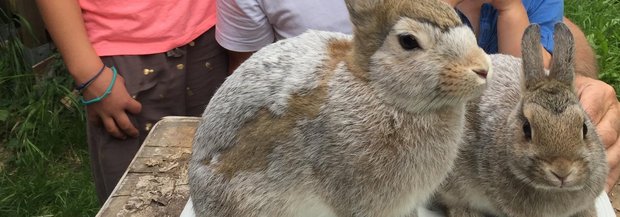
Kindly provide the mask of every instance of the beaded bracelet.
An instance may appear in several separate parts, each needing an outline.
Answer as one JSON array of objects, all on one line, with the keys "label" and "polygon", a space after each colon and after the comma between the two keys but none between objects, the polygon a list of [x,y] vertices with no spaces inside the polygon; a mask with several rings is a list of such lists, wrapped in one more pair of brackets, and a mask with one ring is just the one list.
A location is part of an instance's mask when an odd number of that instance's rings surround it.
[{"label": "beaded bracelet", "polygon": [[81,84],[75,88],[76,90],[81,92],[81,91],[87,87],[97,79],[104,70],[106,66],[104,64],[101,69],[97,72],[97,74],[87,81]]},{"label": "beaded bracelet", "polygon": [[82,96],[80,99],[81,103],[85,105],[89,105],[100,101],[109,95],[111,91],[113,86],[114,86],[117,75],[117,69],[116,71],[115,67],[111,67],[111,68],[113,72],[113,76],[111,81],[109,85],[105,91],[102,95],[92,99],[88,100],[84,100],[84,99]]}]

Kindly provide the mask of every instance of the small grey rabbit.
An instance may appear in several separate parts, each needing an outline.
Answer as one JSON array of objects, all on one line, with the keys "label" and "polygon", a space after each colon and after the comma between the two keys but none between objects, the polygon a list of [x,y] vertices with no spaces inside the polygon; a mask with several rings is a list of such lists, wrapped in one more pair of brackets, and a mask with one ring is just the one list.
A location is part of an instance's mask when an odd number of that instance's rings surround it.
[{"label": "small grey rabbit", "polygon": [[604,149],[587,115],[581,107],[573,85],[574,77],[574,44],[572,34],[564,23],[557,23],[554,38],[555,44],[550,71],[546,76],[542,61],[539,26],[534,24],[529,26],[524,33],[522,44],[523,64],[519,59],[503,55],[491,55],[495,73],[479,101],[473,101],[468,108],[465,141],[453,172],[445,181],[437,197],[439,203],[447,208],[447,214],[452,217],[485,215],[519,217],[587,217],[597,216],[594,205],[595,198],[603,191],[608,169],[605,159]]},{"label": "small grey rabbit", "polygon": [[457,155],[463,129],[466,102],[481,94],[486,85],[486,77],[491,77],[490,58],[477,46],[475,37],[450,6],[438,0],[345,0],[355,29],[353,37],[344,34],[314,31],[272,44],[259,51],[239,67],[221,86],[207,107],[195,136],[189,172],[190,193],[197,216],[221,217],[288,216],[312,217],[343,216],[395,217],[406,215],[429,198],[449,172]]}]

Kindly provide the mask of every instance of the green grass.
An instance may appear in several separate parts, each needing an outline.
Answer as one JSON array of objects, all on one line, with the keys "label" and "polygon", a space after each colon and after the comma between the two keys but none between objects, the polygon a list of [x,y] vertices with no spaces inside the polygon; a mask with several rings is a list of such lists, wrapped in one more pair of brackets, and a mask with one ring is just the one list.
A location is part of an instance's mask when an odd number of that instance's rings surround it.
[{"label": "green grass", "polygon": [[565,0],[565,13],[567,17],[581,27],[589,41],[596,51],[599,65],[599,78],[616,88],[616,92],[620,92],[620,16],[618,16],[620,9],[620,0],[587,1],[579,0]]},{"label": "green grass", "polygon": [[[0,216],[39,216],[43,215],[64,216],[93,216],[98,208],[90,173],[85,135],[84,115],[80,107],[72,100],[68,107],[59,102],[64,96],[68,95],[72,83],[62,66],[60,58],[56,56],[50,70],[37,74],[23,61],[23,44],[15,37],[0,39],[0,162],[0,195]],[[9,17],[0,12],[0,16]]]},{"label": "green grass", "polygon": [[[74,103],[67,108],[59,101],[69,93],[72,82],[58,57],[51,73],[36,74],[30,70],[22,60],[22,46],[17,39],[0,39],[0,216],[93,216],[99,208],[95,195],[90,172],[84,126],[84,114],[81,107]],[[566,0],[566,15],[583,29],[587,37],[597,52],[600,69],[600,78],[620,91],[620,18],[617,14],[620,9],[620,0],[594,1]]]}]

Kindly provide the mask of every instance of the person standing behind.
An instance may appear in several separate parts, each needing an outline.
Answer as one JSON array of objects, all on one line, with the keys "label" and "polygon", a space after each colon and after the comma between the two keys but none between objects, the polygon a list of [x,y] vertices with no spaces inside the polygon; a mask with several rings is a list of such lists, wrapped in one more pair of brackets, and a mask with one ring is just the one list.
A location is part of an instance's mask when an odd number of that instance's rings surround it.
[{"label": "person standing behind", "polygon": [[309,29],[337,32],[352,34],[353,29],[344,1],[322,0],[217,0],[218,20],[218,28],[216,32],[216,40],[229,51],[229,72],[233,71],[254,52],[278,40],[297,36]]},{"label": "person standing behind", "polygon": [[215,0],[128,1],[117,0],[37,0],[37,4],[52,38],[59,50],[81,96],[81,102],[86,105],[88,117],[87,130],[92,169],[99,201],[104,202],[115,187],[155,122],[164,116],[173,115],[200,116],[217,88],[228,74],[226,52],[214,40],[216,17]]},{"label": "person standing behind", "polygon": [[[576,41],[576,74],[575,85],[583,106],[597,127],[597,131],[607,148],[607,160],[611,169],[607,182],[607,192],[611,189],[620,176],[620,106],[613,87],[597,79],[597,71],[595,55],[581,30],[563,15],[564,2],[559,0],[443,0],[457,9],[465,24],[469,24],[478,39],[478,44],[488,53],[503,53],[521,57],[520,45],[523,32],[529,23],[538,23],[541,27],[541,38],[543,58],[547,66],[553,50],[553,24],[563,21],[570,27]],[[229,51],[229,72],[233,71],[256,51],[265,46],[278,40],[298,35],[309,29],[340,32],[350,34],[352,26],[344,1],[315,0],[217,0],[218,10],[218,19],[216,36],[217,42]]]}]

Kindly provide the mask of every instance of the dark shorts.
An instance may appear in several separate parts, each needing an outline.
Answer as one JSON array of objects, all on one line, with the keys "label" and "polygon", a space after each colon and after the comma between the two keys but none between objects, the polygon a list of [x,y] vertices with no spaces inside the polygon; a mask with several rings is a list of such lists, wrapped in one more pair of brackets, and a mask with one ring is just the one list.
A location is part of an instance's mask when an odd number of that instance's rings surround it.
[{"label": "dark shorts", "polygon": [[140,132],[139,137],[120,140],[110,136],[102,125],[89,122],[87,132],[93,173],[97,192],[100,202],[104,202],[111,193],[115,186],[122,176],[153,125],[164,116],[200,116],[216,90],[227,77],[227,66],[228,62],[226,51],[218,45],[214,38],[214,27],[188,44],[164,53],[148,55],[130,56],[116,56],[102,57],[103,62],[109,67],[114,66],[123,78],[129,94],[142,104],[141,114],[135,115],[128,113],[130,119]]}]

